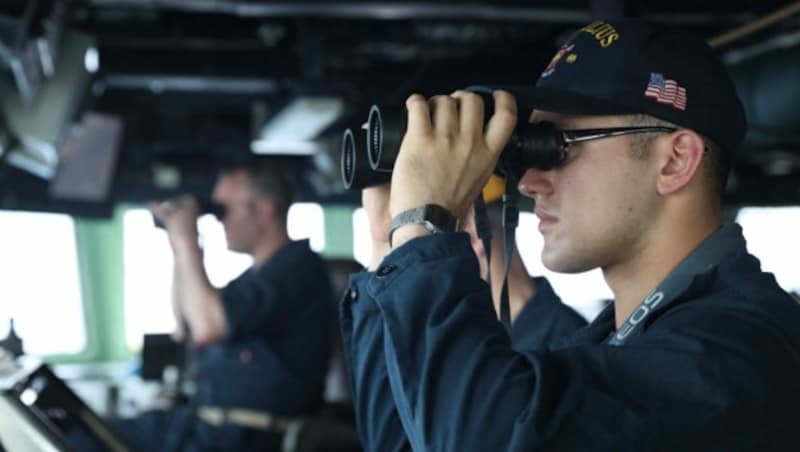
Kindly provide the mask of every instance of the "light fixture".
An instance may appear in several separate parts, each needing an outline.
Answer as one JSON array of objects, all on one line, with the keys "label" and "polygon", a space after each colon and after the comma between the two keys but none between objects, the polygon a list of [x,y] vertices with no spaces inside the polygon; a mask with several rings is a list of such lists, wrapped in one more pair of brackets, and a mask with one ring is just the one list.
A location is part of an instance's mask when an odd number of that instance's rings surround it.
[{"label": "light fixture", "polygon": [[291,102],[264,125],[257,137],[251,144],[251,152],[258,154],[308,155],[318,152],[321,146],[313,140],[327,127],[335,121],[344,113],[345,107],[344,101],[337,97],[320,97],[298,97]]}]

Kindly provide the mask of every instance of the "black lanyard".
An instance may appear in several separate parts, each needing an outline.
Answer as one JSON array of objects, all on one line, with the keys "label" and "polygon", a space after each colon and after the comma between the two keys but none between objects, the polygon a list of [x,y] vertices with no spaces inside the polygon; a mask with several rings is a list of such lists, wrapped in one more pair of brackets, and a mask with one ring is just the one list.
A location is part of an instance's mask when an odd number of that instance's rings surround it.
[{"label": "black lanyard", "polygon": [[654,312],[663,309],[687,291],[696,281],[716,269],[725,257],[737,251],[735,247],[730,246],[728,226],[718,230],[705,240],[670,273],[640,304],[629,316],[623,324],[608,341],[609,345],[622,345],[642,322]]},{"label": "black lanyard", "polygon": [[516,228],[518,224],[519,211],[517,205],[518,196],[516,180],[509,175],[506,179],[506,185],[505,192],[502,199],[503,203],[502,213],[503,217],[502,223],[503,233],[504,257],[504,272],[503,283],[500,296],[500,317],[502,322],[510,334],[512,330],[512,322],[510,310],[508,277],[513,255],[516,251]]},{"label": "black lanyard", "polygon": [[[516,244],[515,235],[519,213],[517,205],[518,198],[517,194],[516,181],[513,177],[507,177],[505,182],[506,188],[502,199],[503,203],[502,221],[504,254],[504,269],[500,299],[500,319],[510,335],[512,326],[509,297],[508,276],[513,254],[516,250]],[[475,202],[475,220],[477,236],[483,241],[488,269],[487,280],[491,292],[492,281],[491,272],[491,242],[492,238],[491,229],[486,211],[485,203],[481,194]]]}]

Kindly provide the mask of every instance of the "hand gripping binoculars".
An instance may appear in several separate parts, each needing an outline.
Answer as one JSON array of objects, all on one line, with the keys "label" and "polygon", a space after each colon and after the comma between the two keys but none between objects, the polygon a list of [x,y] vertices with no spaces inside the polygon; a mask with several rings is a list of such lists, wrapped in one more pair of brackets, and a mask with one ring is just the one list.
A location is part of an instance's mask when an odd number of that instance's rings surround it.
[{"label": "hand gripping binoculars", "polygon": [[[407,124],[407,114],[405,108],[382,108],[374,104],[370,109],[367,121],[362,127],[348,128],[343,135],[341,149],[341,175],[345,188],[355,190],[388,183],[391,179],[391,175]],[[501,154],[494,172],[502,176],[513,176],[518,180],[528,168],[548,170],[560,165],[566,159],[566,145],[563,134],[550,122],[528,123],[527,111],[521,114],[516,127]],[[471,87],[467,89],[481,95],[485,104],[486,120],[491,117],[493,110],[492,89],[485,87]]]}]

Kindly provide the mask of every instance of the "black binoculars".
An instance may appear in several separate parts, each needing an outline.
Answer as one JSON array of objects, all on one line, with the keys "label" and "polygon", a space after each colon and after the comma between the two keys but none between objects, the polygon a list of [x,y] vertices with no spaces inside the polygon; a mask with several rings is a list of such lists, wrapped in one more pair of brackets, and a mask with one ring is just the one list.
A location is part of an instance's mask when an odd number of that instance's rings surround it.
[{"label": "black binoculars", "polygon": [[[208,199],[198,199],[198,212],[200,216],[210,214],[214,216],[219,222],[223,221],[225,214],[225,207],[224,205]],[[153,222],[155,227],[163,229],[165,228],[164,224],[153,214]]]},{"label": "black binoculars", "polygon": [[[373,105],[370,110],[367,121],[364,125],[355,129],[348,128],[344,133],[341,148],[341,174],[345,189],[361,189],[390,182],[393,168],[407,124],[407,114],[404,108],[383,108]],[[550,122],[529,123],[527,116],[521,116],[513,133],[501,154],[494,172],[505,177],[512,176],[518,179],[530,168],[549,170],[561,164],[566,159],[566,146],[563,135]],[[483,87],[466,88],[482,96],[486,110],[486,118],[492,117],[493,105],[492,89]]]}]

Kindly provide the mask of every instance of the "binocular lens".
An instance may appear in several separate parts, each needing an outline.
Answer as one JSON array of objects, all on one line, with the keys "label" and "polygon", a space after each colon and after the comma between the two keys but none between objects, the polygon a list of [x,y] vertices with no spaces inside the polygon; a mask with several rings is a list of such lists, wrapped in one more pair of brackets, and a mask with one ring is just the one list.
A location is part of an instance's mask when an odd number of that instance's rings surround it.
[{"label": "binocular lens", "polygon": [[355,176],[356,151],[355,146],[355,141],[352,130],[348,128],[346,129],[342,138],[341,153],[341,162],[340,160],[342,178],[345,188],[350,190]]},{"label": "binocular lens", "polygon": [[379,166],[381,153],[383,146],[383,128],[380,110],[377,105],[373,105],[369,112],[367,126],[368,156],[372,169],[377,169]]},{"label": "binocular lens", "polygon": [[368,148],[368,156],[371,168],[376,171],[391,172],[393,168],[406,127],[407,115],[405,108],[380,108],[374,104],[369,111],[366,131]]},{"label": "binocular lens", "polygon": [[385,171],[376,170],[372,168],[367,154],[370,152],[359,152],[359,149],[365,150],[363,143],[360,143],[359,137],[363,136],[349,128],[343,133],[341,148],[341,158],[340,163],[342,179],[345,189],[361,189],[372,186],[386,183],[391,180],[391,170]]}]

